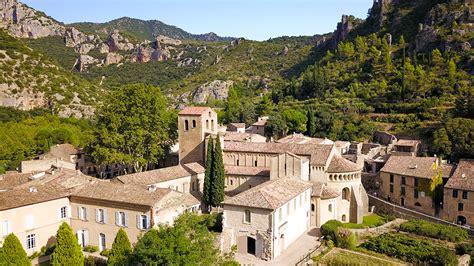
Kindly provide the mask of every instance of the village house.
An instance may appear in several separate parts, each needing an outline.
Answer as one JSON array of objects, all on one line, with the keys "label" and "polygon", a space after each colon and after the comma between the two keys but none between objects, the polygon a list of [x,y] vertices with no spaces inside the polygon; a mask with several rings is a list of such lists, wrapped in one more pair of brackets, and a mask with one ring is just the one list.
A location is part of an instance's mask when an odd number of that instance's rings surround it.
[{"label": "village house", "polygon": [[421,157],[401,156],[391,155],[383,168],[381,169],[379,178],[380,182],[379,196],[389,201],[397,204],[401,206],[407,207],[432,216],[436,215],[437,213],[431,193],[430,189],[431,183],[441,173],[444,184],[451,175],[452,166],[440,163],[440,158],[434,157]]},{"label": "village house", "polygon": [[268,121],[269,117],[259,117],[256,122],[251,125],[246,131],[253,134],[258,134],[262,136],[265,136],[265,126]]},{"label": "village house", "polygon": [[458,164],[453,174],[444,186],[444,198],[442,214],[442,219],[461,225],[468,225],[474,228],[474,164],[474,160],[461,159]]},{"label": "village house", "polygon": [[245,133],[245,123],[231,123],[227,125],[227,131],[231,132],[244,133]]},{"label": "village house", "polygon": [[309,229],[310,225],[310,218],[309,218],[311,190],[312,185],[308,182],[294,178],[285,177],[272,180],[256,186],[224,201],[224,233],[228,235],[230,239],[230,245],[237,245],[237,251],[240,253],[249,253],[266,260],[271,260],[277,257],[291,244],[300,236]]},{"label": "village house", "polygon": [[51,147],[49,152],[39,156],[33,160],[23,161],[21,163],[19,171],[23,173],[39,172],[48,170],[52,167],[59,168],[64,168],[72,170],[76,170],[77,169],[82,170],[85,165],[85,159],[84,152],[70,144],[59,144]]},{"label": "village house", "polygon": [[172,224],[175,218],[184,212],[197,210],[200,204],[199,200],[189,194],[180,192],[167,188],[159,188],[155,186],[151,186],[132,184],[120,184],[103,180],[97,180],[70,196],[71,210],[72,208],[71,224],[76,233],[80,245],[84,247],[88,245],[98,246],[99,250],[110,249],[117,232],[121,227],[125,230],[131,242],[135,243],[140,235],[144,234],[148,230],[161,224]]}]

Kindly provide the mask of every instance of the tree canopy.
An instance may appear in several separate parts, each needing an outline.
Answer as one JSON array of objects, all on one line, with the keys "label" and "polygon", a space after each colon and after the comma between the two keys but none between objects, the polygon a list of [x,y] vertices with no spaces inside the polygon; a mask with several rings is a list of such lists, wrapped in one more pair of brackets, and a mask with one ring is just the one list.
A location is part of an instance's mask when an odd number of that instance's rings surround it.
[{"label": "tree canopy", "polygon": [[51,265],[75,265],[80,266],[84,265],[84,256],[76,238],[70,225],[64,222],[59,228],[56,235],[56,245],[54,250],[51,256]]}]

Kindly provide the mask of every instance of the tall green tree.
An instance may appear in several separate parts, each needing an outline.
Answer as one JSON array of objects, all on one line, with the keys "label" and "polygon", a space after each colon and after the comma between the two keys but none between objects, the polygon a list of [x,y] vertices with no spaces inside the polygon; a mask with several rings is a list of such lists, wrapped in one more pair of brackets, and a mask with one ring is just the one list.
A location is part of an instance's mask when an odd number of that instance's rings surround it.
[{"label": "tall green tree", "polygon": [[212,187],[213,195],[213,206],[219,206],[224,200],[225,175],[223,159],[223,153],[221,143],[219,136],[217,136],[214,150],[214,154],[213,169],[214,175]]},{"label": "tall green tree", "polygon": [[167,100],[162,94],[159,88],[153,86],[140,84],[133,84],[124,86],[112,91],[108,97],[106,97],[103,107],[99,109],[97,117],[98,126],[96,134],[97,142],[93,149],[92,156],[100,163],[117,163],[125,165],[132,165],[135,171],[139,172],[146,168],[150,164],[156,164],[160,158],[164,157],[169,148],[174,142],[176,138],[176,117],[174,113],[167,110]]},{"label": "tall green tree", "polygon": [[186,213],[177,218],[173,226],[161,225],[158,230],[154,229],[149,230],[144,236],[139,239],[134,248],[134,263],[145,265],[213,265],[220,260],[219,251],[215,244],[215,237],[207,228],[203,217],[192,213]]},{"label": "tall green tree", "polygon": [[84,266],[84,257],[81,248],[78,243],[77,239],[73,232],[72,228],[66,223],[64,222],[59,228],[56,235],[56,246],[51,256],[51,265],[58,265]]},{"label": "tall green tree", "polygon": [[214,163],[214,141],[212,137],[210,137],[208,142],[206,158],[206,168],[204,181],[203,194],[203,201],[207,206],[211,206],[213,202],[213,196],[212,189],[213,185],[214,169],[213,167]]},{"label": "tall green tree", "polygon": [[22,245],[17,237],[11,232],[4,240],[2,247],[0,249],[0,265],[31,265],[31,262],[28,257]]},{"label": "tall green tree", "polygon": [[313,137],[316,133],[316,123],[315,116],[312,110],[308,108],[307,113],[307,119],[306,130],[306,134],[311,137]]},{"label": "tall green tree", "polygon": [[120,228],[115,238],[113,243],[112,248],[108,257],[107,264],[108,265],[126,266],[130,264],[130,261],[132,253],[132,247],[128,237],[125,231],[121,228]]}]

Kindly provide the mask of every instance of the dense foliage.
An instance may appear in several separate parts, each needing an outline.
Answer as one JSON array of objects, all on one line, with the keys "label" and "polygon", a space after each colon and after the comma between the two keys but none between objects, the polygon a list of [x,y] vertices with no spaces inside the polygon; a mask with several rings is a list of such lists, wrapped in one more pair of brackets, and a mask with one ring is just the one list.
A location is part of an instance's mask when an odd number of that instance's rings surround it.
[{"label": "dense foliage", "polygon": [[343,228],[343,223],[337,220],[330,220],[323,224],[320,229],[321,235],[325,237],[327,240],[331,240],[335,246],[342,248],[349,249],[354,249],[357,244],[357,240],[355,235],[349,230]]},{"label": "dense foliage", "polygon": [[124,266],[129,265],[132,252],[132,247],[128,237],[125,231],[121,228],[120,228],[115,238],[113,243],[112,248],[108,254],[108,258],[107,263],[109,265],[113,265]]},{"label": "dense foliage", "polygon": [[61,265],[75,265],[80,266],[84,265],[84,256],[72,229],[68,224],[64,222],[59,228],[56,235],[56,245],[54,250],[50,258],[52,266]]},{"label": "dense foliage", "polygon": [[223,258],[220,257],[218,248],[215,245],[215,236],[207,229],[207,216],[201,216],[191,213],[187,213],[182,215],[174,222],[174,226],[163,225],[156,229],[149,230],[144,236],[139,239],[134,248],[134,263],[150,265],[151,264],[166,265],[211,265],[217,262],[223,262]]},{"label": "dense foliage", "polygon": [[[69,143],[78,147],[84,147],[92,140],[92,126],[90,121],[82,119],[70,118],[61,118],[57,116],[45,114],[36,116],[34,112],[32,113],[13,111],[9,108],[2,108],[6,111],[2,115],[2,121],[0,121],[0,139],[3,139],[0,143],[0,174],[7,170],[14,170],[19,166],[21,161],[31,159],[37,155],[47,152],[52,145],[65,143]],[[41,110],[37,114],[43,114]]]},{"label": "dense foliage", "polygon": [[400,234],[388,233],[383,234],[370,239],[361,245],[363,248],[380,253],[385,254],[391,257],[395,257],[405,261],[417,264],[430,264],[453,265],[457,265],[457,259],[454,252],[444,247],[436,246],[425,240],[419,240],[415,238]]},{"label": "dense foliage", "polygon": [[17,237],[12,233],[4,238],[2,246],[0,249],[0,265],[31,265],[31,262],[28,257],[21,243]]},{"label": "dense foliage", "polygon": [[431,237],[436,238],[443,240],[447,240],[453,242],[460,242],[466,240],[469,236],[468,231],[465,229],[459,227],[441,224],[434,223],[423,220],[410,220],[400,225],[400,230],[419,235]]},{"label": "dense foliage", "polygon": [[167,102],[159,88],[153,86],[140,84],[124,86],[112,91],[109,96],[105,99],[104,105],[98,110],[97,120],[96,143],[93,147],[92,155],[98,163],[116,163],[124,165],[132,165],[135,172],[139,172],[145,169],[151,164],[156,164],[160,158],[163,158],[176,139],[177,131],[176,122],[177,118],[175,113],[167,110]]}]

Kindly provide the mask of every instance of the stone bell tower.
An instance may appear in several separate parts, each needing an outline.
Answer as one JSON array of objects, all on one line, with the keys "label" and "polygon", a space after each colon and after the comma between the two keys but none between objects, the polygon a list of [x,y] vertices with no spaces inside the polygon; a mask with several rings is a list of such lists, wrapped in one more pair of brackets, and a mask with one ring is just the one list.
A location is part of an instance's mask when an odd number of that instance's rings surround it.
[{"label": "stone bell tower", "polygon": [[179,151],[179,163],[181,164],[195,162],[204,163],[205,159],[205,137],[211,134],[216,135],[218,131],[217,113],[209,107],[186,107],[181,111],[179,112],[178,119],[178,129]]}]

